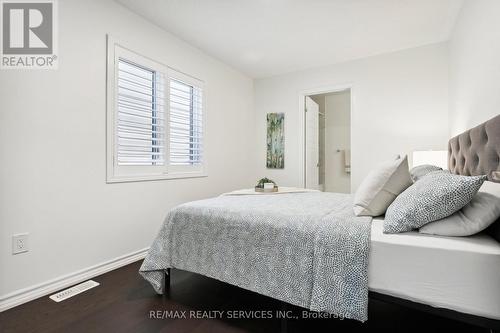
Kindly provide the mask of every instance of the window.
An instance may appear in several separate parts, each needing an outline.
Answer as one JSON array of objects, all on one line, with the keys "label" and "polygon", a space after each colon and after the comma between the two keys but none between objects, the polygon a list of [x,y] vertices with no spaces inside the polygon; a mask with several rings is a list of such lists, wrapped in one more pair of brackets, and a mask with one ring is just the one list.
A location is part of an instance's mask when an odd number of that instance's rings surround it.
[{"label": "window", "polygon": [[163,74],[140,66],[119,57],[118,62],[118,84],[116,129],[117,165],[164,165],[165,161],[164,137],[165,99],[163,92],[164,78]]},{"label": "window", "polygon": [[131,181],[191,177],[205,176],[205,157],[203,153],[204,116],[203,85],[201,81],[163,65],[129,50],[108,37],[108,100],[107,123],[107,182]]},{"label": "window", "polygon": [[202,89],[188,84],[176,79],[170,79],[170,163],[173,165],[197,165],[202,164]]}]

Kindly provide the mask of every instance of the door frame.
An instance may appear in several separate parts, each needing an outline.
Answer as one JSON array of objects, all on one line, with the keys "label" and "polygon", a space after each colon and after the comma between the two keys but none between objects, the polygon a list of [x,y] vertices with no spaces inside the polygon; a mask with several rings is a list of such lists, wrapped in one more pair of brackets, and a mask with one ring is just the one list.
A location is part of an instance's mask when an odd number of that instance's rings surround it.
[{"label": "door frame", "polygon": [[[302,187],[306,188],[306,144],[305,121],[305,97],[308,96],[321,94],[338,92],[346,90],[350,90],[350,104],[351,126],[350,137],[351,135],[351,160],[352,158],[352,145],[353,139],[352,122],[354,111],[354,84],[350,83],[341,84],[321,87],[317,88],[304,90],[299,92],[298,101],[298,108],[299,116],[298,127],[299,139],[301,143],[299,146],[299,160],[300,168],[299,166],[302,182]],[[352,162],[351,164],[351,192],[352,190],[352,177],[353,173]]]},{"label": "door frame", "polygon": [[[316,146],[318,155],[318,160],[316,160],[316,172],[318,173],[318,177],[315,181],[313,180],[314,183],[318,183],[318,187],[306,187],[310,180],[308,176],[312,176],[310,172],[312,170],[308,170],[308,164],[312,161],[308,161],[309,157],[308,146],[312,148],[313,146],[309,145],[308,140],[313,137],[309,136],[308,129],[309,125],[313,125],[307,123],[309,117],[311,117],[311,110],[308,109],[308,102],[314,104],[318,111],[317,117],[316,121],[318,121],[315,125],[318,130],[317,134],[319,134],[319,117],[320,119],[319,108],[319,104],[308,95],[306,95],[304,101],[304,109],[308,111],[304,113],[304,167],[305,165],[304,171],[305,175],[304,180],[304,187],[306,188],[319,189],[319,161],[320,157],[319,144],[320,143],[319,136],[317,137],[318,141],[317,142],[318,146]],[[313,105],[309,105],[310,107]]]}]

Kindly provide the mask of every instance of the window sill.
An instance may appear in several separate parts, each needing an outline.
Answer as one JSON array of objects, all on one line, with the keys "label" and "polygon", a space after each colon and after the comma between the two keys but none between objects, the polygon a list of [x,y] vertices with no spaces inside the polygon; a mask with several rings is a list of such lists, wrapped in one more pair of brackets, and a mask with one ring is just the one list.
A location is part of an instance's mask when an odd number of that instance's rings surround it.
[{"label": "window sill", "polygon": [[175,179],[200,178],[209,176],[206,172],[179,172],[177,173],[164,174],[152,175],[138,175],[116,176],[111,176],[106,178],[106,183],[110,184],[115,183],[136,182],[153,181]]}]

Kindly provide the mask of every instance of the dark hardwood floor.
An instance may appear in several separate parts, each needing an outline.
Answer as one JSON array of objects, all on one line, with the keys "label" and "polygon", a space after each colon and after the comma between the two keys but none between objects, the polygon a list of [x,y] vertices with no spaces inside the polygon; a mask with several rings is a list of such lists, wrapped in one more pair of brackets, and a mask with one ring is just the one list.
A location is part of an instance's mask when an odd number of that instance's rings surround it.
[{"label": "dark hardwood floor", "polygon": [[[282,310],[282,304],[276,300],[198,275],[173,269],[170,298],[163,297],[156,295],[148,283],[137,274],[141,262],[137,262],[95,278],[101,285],[84,293],[59,303],[54,302],[46,296],[4,312],[0,314],[0,332],[9,332],[145,332],[280,332],[282,323],[281,319],[240,319],[228,318],[227,314],[245,316],[244,312],[239,313],[234,311],[271,311],[266,314]],[[476,327],[387,303],[371,300],[369,304],[369,320],[363,324],[349,320],[327,319],[289,319],[286,323],[287,332],[376,332],[380,331],[391,332],[488,332],[487,329]],[[206,318],[189,318],[189,311],[226,311],[223,318],[212,319]],[[159,310],[162,315],[171,310],[180,315],[184,310],[188,318],[170,318],[158,319],[152,318],[151,313]],[[300,317],[303,309],[289,305],[286,310],[292,311],[293,315]]]}]

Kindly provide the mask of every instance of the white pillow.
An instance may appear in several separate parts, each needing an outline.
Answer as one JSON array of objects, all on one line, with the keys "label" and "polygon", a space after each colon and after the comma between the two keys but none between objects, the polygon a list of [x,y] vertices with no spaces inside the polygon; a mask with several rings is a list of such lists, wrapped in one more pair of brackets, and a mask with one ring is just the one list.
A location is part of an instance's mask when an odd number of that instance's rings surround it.
[{"label": "white pillow", "polygon": [[460,210],[453,214],[447,217],[427,224],[420,228],[418,232],[422,233],[445,236],[469,236],[484,230],[496,221],[500,216],[500,184],[487,181],[485,181],[479,190],[469,203]]},{"label": "white pillow", "polygon": [[358,216],[378,216],[384,214],[387,209],[397,196],[413,183],[412,182],[408,168],[408,162],[406,154],[403,158],[398,158],[395,160],[388,161],[382,164],[375,169],[371,171],[363,181],[356,192],[354,198],[354,213]]}]

